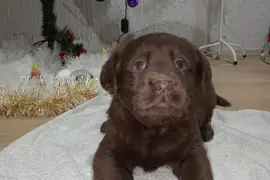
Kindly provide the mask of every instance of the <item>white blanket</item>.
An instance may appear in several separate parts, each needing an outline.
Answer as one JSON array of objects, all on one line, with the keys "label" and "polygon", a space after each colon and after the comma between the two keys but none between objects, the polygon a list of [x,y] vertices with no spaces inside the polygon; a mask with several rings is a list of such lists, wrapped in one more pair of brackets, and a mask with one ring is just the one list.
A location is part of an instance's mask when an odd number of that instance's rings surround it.
[{"label": "white blanket", "polygon": [[[103,135],[99,131],[100,125],[106,118],[106,110],[111,99],[106,95],[101,95],[81,106],[58,117],[52,121],[32,131],[9,146],[0,152],[0,180],[7,180],[15,179],[20,180],[91,180],[92,173],[91,166],[91,161],[94,153]],[[215,132],[215,136],[214,140],[206,145],[213,168],[214,176],[216,180],[270,180],[270,113],[261,111],[249,110],[245,110],[232,112],[216,110],[213,119],[213,125]],[[176,180],[168,168],[162,167],[155,172],[146,174],[138,168],[135,172],[135,180]]]}]

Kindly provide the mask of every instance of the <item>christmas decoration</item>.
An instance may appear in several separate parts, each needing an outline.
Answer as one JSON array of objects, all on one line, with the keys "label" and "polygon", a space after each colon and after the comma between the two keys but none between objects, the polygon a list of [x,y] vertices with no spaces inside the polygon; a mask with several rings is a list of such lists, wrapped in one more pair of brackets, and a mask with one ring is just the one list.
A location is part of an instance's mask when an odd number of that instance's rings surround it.
[{"label": "christmas decoration", "polygon": [[103,47],[101,51],[102,55],[106,55],[107,53],[106,49],[104,48]]},{"label": "christmas decoration", "polygon": [[129,7],[133,8],[137,6],[139,2],[139,0],[127,0],[127,2],[129,6]]},{"label": "christmas decoration", "polygon": [[86,79],[90,78],[94,78],[92,74],[88,71],[83,69],[79,69],[79,70],[74,71],[68,76],[71,78],[75,78],[76,81],[84,81]]},{"label": "christmas decoration", "polygon": [[61,53],[59,54],[62,65],[66,64],[65,63],[65,58],[70,54],[67,52],[61,51],[63,52],[59,52]]},{"label": "christmas decoration", "polygon": [[[101,53],[89,53],[78,58],[70,58],[70,62],[66,64],[66,67],[62,67],[59,63],[53,63],[58,53],[53,53],[46,47],[40,47],[26,54],[22,55],[20,59],[12,53],[6,52],[2,54],[10,60],[0,65],[0,115],[5,116],[28,117],[36,117],[41,116],[46,117],[59,115],[78,106],[95,97],[101,92],[104,92],[97,77],[104,62],[108,59],[108,55],[103,55]],[[18,49],[15,53],[24,52],[24,50]]]},{"label": "christmas decoration", "polygon": [[75,41],[75,38],[73,34],[68,30],[66,32],[66,37],[71,43],[74,39]]},{"label": "christmas decoration", "polygon": [[72,72],[68,69],[63,69],[61,70],[57,73],[57,77],[59,80],[67,78],[71,73]]},{"label": "christmas decoration", "polygon": [[78,48],[80,49],[78,50],[76,55],[79,56],[83,54],[87,53],[87,50],[81,47],[82,48]]},{"label": "christmas decoration", "polygon": [[30,78],[31,80],[34,76],[35,77],[39,79],[41,74],[38,68],[37,64],[33,63],[31,69]]},{"label": "christmas decoration", "polygon": [[29,81],[33,79],[33,78],[37,78],[35,79],[38,80],[38,83],[40,87],[44,87],[44,83],[41,77],[41,73],[38,68],[38,65],[34,63],[33,62],[31,69],[31,71]]},{"label": "christmas decoration", "polygon": [[47,95],[44,95],[44,91],[40,91],[40,89],[33,89],[29,91],[21,90],[8,90],[10,91],[2,90],[0,92],[0,96],[1,100],[0,107],[0,115],[19,117],[45,117],[57,116],[84,103],[90,99],[97,96],[101,92],[97,85],[97,81],[94,79],[88,79],[83,82],[85,83],[74,81],[61,83],[57,86],[52,89],[48,90]]},{"label": "christmas decoration", "polygon": [[54,8],[55,0],[40,0],[42,5],[43,18],[42,31],[41,33],[44,38],[44,40],[38,42],[33,45],[40,45],[46,42],[48,43],[48,48],[52,50],[54,50],[54,46],[56,42],[60,45],[60,49],[61,51],[59,55],[61,61],[64,66],[65,62],[65,57],[70,56],[75,57],[87,53],[87,50],[83,48],[83,44],[82,43],[78,43],[74,44],[75,37],[73,33],[66,27],[64,27],[61,31],[56,25],[56,20],[57,18],[54,12]]},{"label": "christmas decoration", "polygon": [[42,28],[41,35],[46,39],[42,41],[43,43],[47,41],[48,43],[48,48],[52,50],[53,50],[54,46],[54,41],[55,41],[58,30],[56,26],[56,20],[57,18],[53,11],[54,11],[54,8],[55,0],[40,0],[40,1],[42,5],[42,10],[43,14],[42,19],[43,23],[42,24]]}]

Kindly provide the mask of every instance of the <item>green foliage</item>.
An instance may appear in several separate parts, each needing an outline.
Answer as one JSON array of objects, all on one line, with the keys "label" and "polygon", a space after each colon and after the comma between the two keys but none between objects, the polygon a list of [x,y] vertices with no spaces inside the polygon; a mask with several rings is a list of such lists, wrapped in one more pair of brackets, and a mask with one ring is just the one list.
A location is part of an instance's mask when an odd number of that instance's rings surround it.
[{"label": "green foliage", "polygon": [[48,43],[48,48],[52,50],[54,50],[54,45],[56,41],[60,46],[61,48],[61,51],[65,51],[71,55],[76,56],[80,50],[83,46],[84,45],[79,43],[75,44],[73,42],[75,38],[75,37],[71,30],[66,27],[65,26],[62,30],[58,29],[57,24],[56,26],[57,17],[54,11],[55,0],[40,0],[42,6],[41,11],[42,9],[42,21],[41,34],[44,38],[44,40],[38,42],[33,45],[40,45],[46,42]]},{"label": "green foliage", "polygon": [[69,53],[73,55],[74,56],[76,56],[76,54],[79,50],[79,49],[83,47],[83,44],[78,43],[74,44],[73,41],[75,41],[68,36],[70,36],[74,37],[74,35],[71,31],[71,30],[66,27],[68,26],[66,26],[60,31],[59,32],[56,38],[57,39],[56,41],[61,44],[61,51],[64,51]]},{"label": "green foliage", "polygon": [[57,30],[56,23],[57,17],[54,12],[54,10],[55,0],[40,0],[42,5],[42,11],[43,15],[42,22],[43,20],[41,34],[47,40],[49,49],[53,50],[54,48],[54,44],[56,37],[58,33],[58,28]]}]

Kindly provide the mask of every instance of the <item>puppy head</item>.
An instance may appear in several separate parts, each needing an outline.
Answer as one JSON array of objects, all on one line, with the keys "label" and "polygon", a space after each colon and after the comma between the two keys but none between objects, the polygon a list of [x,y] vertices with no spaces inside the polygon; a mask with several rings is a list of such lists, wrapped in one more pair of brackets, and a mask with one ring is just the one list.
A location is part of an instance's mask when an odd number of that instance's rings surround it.
[{"label": "puppy head", "polygon": [[209,65],[203,55],[190,43],[185,39],[165,33],[152,33],[130,41],[124,44],[115,51],[103,67],[101,75],[101,84],[105,90],[121,101],[136,118],[141,123],[147,126],[151,126],[176,123],[188,110],[192,98],[195,98],[195,93],[205,91],[204,82],[210,78],[205,78],[206,75],[205,70]]}]

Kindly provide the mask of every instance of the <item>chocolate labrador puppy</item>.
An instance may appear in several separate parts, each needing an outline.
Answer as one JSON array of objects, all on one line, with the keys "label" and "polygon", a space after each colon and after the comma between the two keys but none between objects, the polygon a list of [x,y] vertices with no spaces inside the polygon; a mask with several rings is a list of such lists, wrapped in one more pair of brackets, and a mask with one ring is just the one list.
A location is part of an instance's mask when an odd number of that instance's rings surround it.
[{"label": "chocolate labrador puppy", "polygon": [[[212,107],[205,107],[208,108],[208,112],[206,118],[201,118],[199,122],[201,131],[201,134],[204,142],[207,142],[213,139],[214,135],[214,131],[212,127],[211,128],[212,111],[213,111]],[[105,65],[101,74],[101,83],[104,89],[108,92],[113,96],[113,91],[112,87],[107,85],[106,76],[108,74],[104,73],[106,72]],[[217,94],[216,95],[216,105],[224,107],[228,107],[231,106],[231,103],[227,100]],[[127,43],[133,40],[133,38],[134,38],[132,34],[130,34],[126,36],[121,44],[122,46],[118,51],[120,52]],[[102,133],[106,133],[107,121],[106,121],[102,123],[100,130]],[[211,98],[213,94],[212,94],[208,96]],[[211,74],[209,77],[211,81]],[[210,67],[208,71],[211,71]]]},{"label": "chocolate labrador puppy", "polygon": [[112,95],[112,101],[108,111],[108,118],[106,128],[106,133],[98,148],[93,161],[93,176],[94,180],[133,180],[132,170],[137,166],[141,167],[146,171],[152,171],[157,169],[158,167],[166,165],[171,167],[174,174],[180,180],[213,180],[211,166],[207,156],[207,153],[203,145],[203,141],[213,138],[213,130],[210,124],[213,110],[218,103],[226,100],[216,95],[212,82],[212,75],[209,63],[199,50],[193,46],[190,42],[183,38],[165,33],[152,33],[123,44],[113,52],[109,59],[103,67],[100,78],[102,87]]}]

